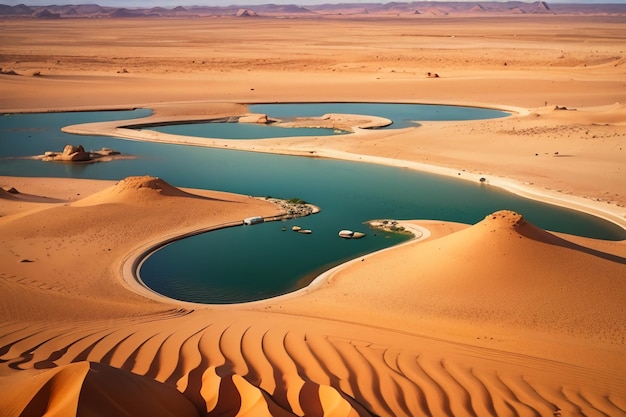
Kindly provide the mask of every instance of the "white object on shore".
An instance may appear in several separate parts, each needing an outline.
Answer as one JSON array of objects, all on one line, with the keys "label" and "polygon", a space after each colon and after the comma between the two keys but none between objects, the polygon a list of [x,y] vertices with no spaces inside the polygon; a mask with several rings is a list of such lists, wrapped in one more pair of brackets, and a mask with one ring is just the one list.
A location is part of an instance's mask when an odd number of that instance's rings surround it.
[{"label": "white object on shore", "polygon": [[243,225],[252,225],[257,224],[265,222],[264,221],[263,217],[259,216],[253,216],[255,217],[251,217],[244,219],[243,223],[245,224]]}]

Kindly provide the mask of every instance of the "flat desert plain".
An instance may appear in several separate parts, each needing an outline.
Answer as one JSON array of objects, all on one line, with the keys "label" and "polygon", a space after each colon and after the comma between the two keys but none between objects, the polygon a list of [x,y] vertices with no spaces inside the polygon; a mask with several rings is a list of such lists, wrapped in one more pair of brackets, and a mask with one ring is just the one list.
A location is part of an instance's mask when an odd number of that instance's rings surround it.
[{"label": "flat desert plain", "polygon": [[[615,416],[626,415],[626,244],[547,232],[525,221],[523,214],[499,210],[473,226],[415,218],[404,221],[423,237],[401,246],[360,258],[318,278],[312,286],[289,296],[242,305],[216,306],[177,302],[150,292],[134,279],[134,266],[145,250],[160,241],[255,215],[275,216],[282,208],[263,200],[211,190],[189,190],[149,176],[105,181],[0,176],[0,416],[78,415],[383,416]],[[501,108],[513,112],[508,118],[465,122],[427,122],[391,133],[379,129],[325,139],[290,138],[237,142],[239,149],[368,161],[427,170],[475,182],[484,177],[491,185],[599,215],[624,227],[626,222],[626,26],[623,16],[463,16],[335,17],[309,19],[251,18],[2,20],[0,51],[0,112],[47,111],[148,107],[155,110],[151,120],[189,119],[247,114],[245,103],[331,101],[439,103]],[[129,135],[114,124],[73,127],[82,131]],[[209,146],[226,146],[218,139]]]}]

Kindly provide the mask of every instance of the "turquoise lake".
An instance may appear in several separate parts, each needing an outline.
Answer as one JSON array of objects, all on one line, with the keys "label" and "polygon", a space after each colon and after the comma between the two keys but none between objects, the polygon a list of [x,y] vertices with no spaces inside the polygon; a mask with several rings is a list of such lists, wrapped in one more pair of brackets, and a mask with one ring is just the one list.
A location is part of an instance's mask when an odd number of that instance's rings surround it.
[{"label": "turquoise lake", "polygon": [[[615,224],[582,213],[528,200],[488,186],[402,169],[361,163],[265,154],[167,144],[147,143],[104,137],[68,135],[60,131],[61,126],[96,121],[139,118],[150,114],[149,110],[117,112],[53,113],[0,116],[0,175],[41,176],[76,178],[119,179],[134,175],[156,175],[177,186],[221,190],[248,195],[286,198],[297,197],[320,206],[322,213],[285,222],[270,222],[253,226],[229,228],[188,238],[164,247],[145,260],[140,272],[142,280],[155,291],[175,299],[215,304],[251,301],[286,293],[304,285],[325,269],[352,258],[399,243],[407,237],[371,231],[362,222],[382,218],[409,219],[434,219],[475,223],[494,211],[508,209],[521,213],[531,222],[545,229],[598,238],[617,240],[626,238],[626,231]],[[18,158],[42,153],[48,150],[62,150],[66,144],[81,144],[87,149],[112,148],[138,158],[85,165],[58,164]],[[337,232],[344,228],[366,232],[368,236],[359,240],[344,240],[337,237]],[[313,230],[311,236],[290,232],[291,225],[296,225]],[[271,111],[262,111],[253,106],[251,111],[288,117]]]}]

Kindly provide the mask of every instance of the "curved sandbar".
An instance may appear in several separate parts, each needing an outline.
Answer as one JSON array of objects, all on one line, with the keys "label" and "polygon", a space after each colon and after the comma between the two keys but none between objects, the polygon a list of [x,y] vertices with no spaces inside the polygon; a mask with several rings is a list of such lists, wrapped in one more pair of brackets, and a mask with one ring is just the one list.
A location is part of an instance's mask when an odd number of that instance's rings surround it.
[{"label": "curved sandbar", "polygon": [[[477,170],[464,169],[458,162],[453,167],[407,159],[406,146],[416,146],[408,142],[399,154],[394,150],[394,157],[378,156],[384,148],[378,141],[391,137],[411,138],[433,129],[463,129],[463,140],[471,126],[493,124],[497,126],[506,123],[499,120],[491,120],[452,122],[424,122],[420,128],[407,128],[392,132],[384,132],[367,129],[373,126],[383,126],[387,119],[354,115],[327,115],[331,121],[335,118],[341,122],[342,128],[350,130],[354,133],[347,138],[335,138],[331,141],[323,137],[266,139],[240,141],[212,138],[202,138],[169,134],[148,130],[129,129],[124,126],[164,124],[187,121],[225,120],[246,115],[245,105],[229,103],[207,103],[206,114],[193,114],[197,111],[195,102],[192,113],[184,115],[185,104],[178,111],[176,104],[155,108],[155,113],[149,117],[135,120],[131,125],[128,120],[84,124],[64,127],[65,132],[77,134],[113,136],[125,139],[210,147],[311,157],[319,157],[371,163],[412,169],[456,178],[473,182],[485,182],[489,185],[499,187],[524,197],[588,213],[626,228],[626,196],[614,195],[624,199],[624,204],[611,204],[598,198],[583,197],[541,186],[541,181],[545,181],[542,172],[546,167],[541,165],[537,167],[538,171],[534,176],[525,171],[523,180]],[[618,105],[567,112],[552,108],[526,109],[515,106],[493,106],[513,113],[507,125],[526,123],[542,117],[542,124],[552,117],[558,124],[565,117],[575,121],[585,120],[588,124],[586,129],[593,130],[597,125],[596,121],[617,120],[626,113],[626,106]],[[539,159],[539,154],[527,151],[526,158]],[[503,142],[509,133],[499,131]],[[311,126],[310,119],[305,119],[304,125]],[[214,118],[207,118],[208,113],[216,114]],[[477,156],[483,143],[474,151]],[[392,150],[403,145],[392,145]],[[537,177],[540,181],[528,181]],[[558,158],[560,162],[568,158]],[[513,135],[517,134],[513,126]],[[552,157],[560,155],[558,151]]]}]

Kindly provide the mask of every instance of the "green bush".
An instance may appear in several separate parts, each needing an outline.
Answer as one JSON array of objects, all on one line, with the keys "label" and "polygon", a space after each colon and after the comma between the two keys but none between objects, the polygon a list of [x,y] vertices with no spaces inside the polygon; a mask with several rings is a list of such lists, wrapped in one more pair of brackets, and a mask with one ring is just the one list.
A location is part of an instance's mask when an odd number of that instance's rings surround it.
[{"label": "green bush", "polygon": [[295,197],[292,198],[288,200],[287,201],[292,204],[308,204],[307,202],[299,198]]}]

